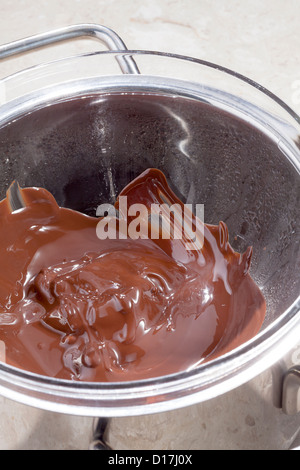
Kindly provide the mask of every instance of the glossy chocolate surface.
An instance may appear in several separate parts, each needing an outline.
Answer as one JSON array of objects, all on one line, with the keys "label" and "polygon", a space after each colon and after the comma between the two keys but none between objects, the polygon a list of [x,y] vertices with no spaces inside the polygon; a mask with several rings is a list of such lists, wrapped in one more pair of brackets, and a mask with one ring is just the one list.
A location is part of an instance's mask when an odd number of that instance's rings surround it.
[{"label": "glossy chocolate surface", "polygon": [[[5,343],[7,363],[39,374],[66,379],[98,382],[137,380],[165,375],[189,369],[232,350],[257,334],[264,320],[266,307],[262,294],[249,273],[252,251],[251,247],[242,255],[235,252],[229,244],[227,226],[221,222],[218,226],[204,225],[204,245],[200,251],[187,251],[182,240],[121,239],[101,240],[96,236],[99,219],[68,209],[59,207],[51,194],[43,188],[23,188],[22,195],[27,208],[12,212],[7,198],[0,203],[0,257],[1,261],[0,280],[0,340]],[[129,204],[141,202],[149,207],[164,194],[170,203],[182,204],[169,187],[163,173],[150,168],[128,185],[119,195],[127,196]]]}]

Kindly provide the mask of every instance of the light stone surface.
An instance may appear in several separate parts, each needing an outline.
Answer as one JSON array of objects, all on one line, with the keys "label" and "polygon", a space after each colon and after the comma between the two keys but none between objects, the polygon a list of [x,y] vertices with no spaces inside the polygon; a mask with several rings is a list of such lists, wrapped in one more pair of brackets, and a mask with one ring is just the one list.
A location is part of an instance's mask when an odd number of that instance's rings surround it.
[{"label": "light stone surface", "polygon": [[[300,114],[300,79],[299,56],[300,37],[299,33],[300,15],[299,0],[156,0],[42,0],[38,1],[28,0],[0,0],[0,45],[34,34],[77,23],[94,23],[103,24],[115,30],[122,38],[129,49],[157,50],[192,56],[225,66],[253,79],[277,95]],[[112,421],[112,442],[115,448],[129,448],[134,441],[135,448],[175,449],[180,448],[260,448],[265,432],[274,433],[274,437],[268,445],[275,448],[287,448],[298,427],[288,430],[288,421],[278,434],[276,427],[280,412],[274,413],[268,402],[262,401],[257,408],[258,395],[254,385],[246,385],[250,402],[244,403],[244,414],[240,416],[234,413],[234,404],[228,395],[215,402],[215,415],[219,415],[225,409],[230,410],[224,417],[221,430],[212,415],[213,404],[207,408],[201,405],[176,413],[166,414],[141,420],[133,418]],[[9,399],[0,398],[0,449],[87,449],[91,438],[92,418],[72,417],[39,410],[15,403]],[[96,41],[81,40],[73,43],[52,47],[34,53],[3,61],[0,70],[0,78],[29,66],[67,56],[95,50],[102,46]],[[238,400],[243,403],[243,388],[238,393]]]},{"label": "light stone surface", "polygon": [[[0,0],[0,44],[67,25],[81,23],[94,23],[103,24],[115,30],[123,39],[129,49],[142,49],[176,53],[195,57],[225,66],[253,79],[268,88],[299,112],[300,108],[299,31],[300,9],[298,0],[227,0],[146,0],[142,2],[138,0],[79,0],[47,1],[19,0],[13,4],[10,0]],[[58,46],[14,59],[8,59],[1,64],[0,76],[4,76],[27,66],[61,57],[98,49],[99,43],[83,40],[74,44]]]}]

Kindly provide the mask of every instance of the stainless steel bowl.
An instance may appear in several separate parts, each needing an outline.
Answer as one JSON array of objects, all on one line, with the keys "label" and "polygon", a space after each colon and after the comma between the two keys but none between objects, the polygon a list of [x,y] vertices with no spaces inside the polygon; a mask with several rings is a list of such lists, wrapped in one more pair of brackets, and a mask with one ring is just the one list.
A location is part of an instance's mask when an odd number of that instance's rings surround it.
[{"label": "stainless steel bowl", "polygon": [[[265,399],[276,411],[276,426],[290,430],[281,447],[289,446],[299,428],[300,322],[299,180],[300,162],[300,118],[276,96],[247,78],[225,68],[193,58],[148,51],[129,51],[115,33],[101,26],[79,25],[0,47],[0,58],[54,42],[82,35],[95,36],[107,43],[111,50],[63,59],[24,70],[0,81],[0,197],[3,198],[11,181],[17,179],[21,186],[43,186],[53,193],[59,204],[91,214],[100,202],[111,202],[118,191],[134,177],[147,167],[156,167],[165,172],[175,192],[186,201],[205,204],[205,223],[218,223],[221,219],[227,223],[233,248],[240,251],[253,244],[254,252],[251,274],[261,288],[267,301],[267,317],[259,335],[239,348],[212,362],[182,373],[131,383],[75,383],[37,375],[0,363],[0,393],[6,397],[48,410],[76,415],[106,417],[133,417],[136,429],[143,415],[159,414],[158,421],[166,412],[202,406],[202,414],[223,401],[218,420],[224,415],[228,395],[236,410],[250,402],[239,394],[253,383],[259,384],[258,405]],[[113,99],[117,94],[120,98],[118,105]]]}]

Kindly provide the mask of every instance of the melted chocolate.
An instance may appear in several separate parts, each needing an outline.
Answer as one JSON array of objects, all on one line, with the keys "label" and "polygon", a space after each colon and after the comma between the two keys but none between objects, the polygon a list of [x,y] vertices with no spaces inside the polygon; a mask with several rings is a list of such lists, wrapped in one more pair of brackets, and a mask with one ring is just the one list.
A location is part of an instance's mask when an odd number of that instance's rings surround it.
[{"label": "melted chocolate", "polygon": [[[59,207],[51,194],[42,188],[26,188],[21,190],[26,208],[12,212],[7,198],[0,203],[1,226],[0,231],[0,339],[5,345],[7,363],[36,373],[59,378],[88,381],[113,381],[136,380],[165,375],[189,369],[232,350],[257,334],[263,322],[266,308],[264,297],[248,273],[252,254],[251,247],[242,256],[234,251],[229,244],[227,227],[221,222],[218,226],[204,225],[204,244],[200,251],[187,251],[182,240],[120,239],[99,240],[95,231],[100,218],[91,217],[69,209]],[[119,195],[126,195],[129,204],[140,202],[150,208],[151,204],[167,200],[171,204],[183,204],[171,191],[163,174],[159,170],[149,169],[127,186]]]}]

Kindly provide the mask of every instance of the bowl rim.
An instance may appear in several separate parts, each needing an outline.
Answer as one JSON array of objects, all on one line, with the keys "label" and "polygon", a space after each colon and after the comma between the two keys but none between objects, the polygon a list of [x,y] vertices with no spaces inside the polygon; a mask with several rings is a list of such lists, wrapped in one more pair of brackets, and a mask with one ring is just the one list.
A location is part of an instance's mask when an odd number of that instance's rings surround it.
[{"label": "bowl rim", "polygon": [[[239,386],[258,375],[281,358],[283,353],[296,344],[300,336],[300,295],[285,311],[281,316],[248,342],[218,358],[193,369],[165,376],[132,382],[80,382],[53,378],[32,373],[0,362],[0,393],[8,397],[13,397],[27,404],[34,404],[42,408],[76,414],[95,415],[95,409],[103,416],[124,416],[170,410],[206,400]],[[99,55],[156,56],[192,62],[228,74],[254,88],[274,101],[300,125],[300,117],[283,101],[270,91],[251,79],[227,68],[213,63],[192,57],[164,52],[137,50],[100,51],[63,58],[30,67],[1,79],[0,84],[23,74],[60,63]],[[32,391],[36,392],[36,396],[32,396]],[[112,391],[118,395],[113,396]]]}]

